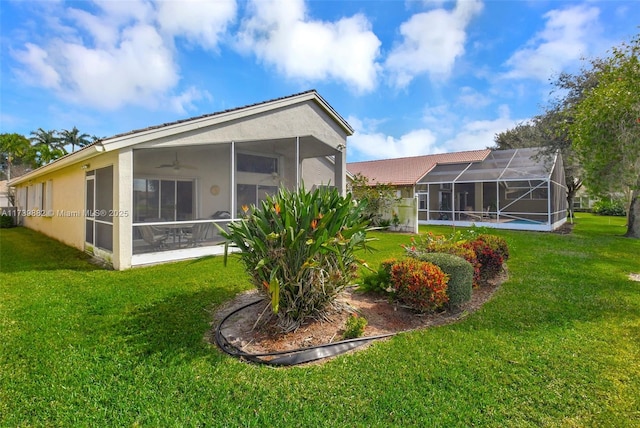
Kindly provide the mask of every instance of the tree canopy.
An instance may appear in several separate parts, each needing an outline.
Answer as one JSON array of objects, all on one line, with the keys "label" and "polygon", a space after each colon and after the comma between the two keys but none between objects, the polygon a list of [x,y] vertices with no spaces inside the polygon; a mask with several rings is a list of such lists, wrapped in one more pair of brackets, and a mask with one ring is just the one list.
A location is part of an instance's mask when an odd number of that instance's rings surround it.
[{"label": "tree canopy", "polygon": [[22,175],[30,170],[47,164],[67,154],[97,141],[97,137],[81,132],[75,126],[70,130],[47,130],[40,128],[31,132],[29,138],[17,133],[6,133],[0,134],[0,179],[10,179]]},{"label": "tree canopy", "polygon": [[569,133],[585,173],[585,179],[590,189],[599,193],[616,190],[622,186],[631,190],[627,236],[640,238],[640,163],[640,36],[636,36],[632,41],[613,48],[609,57],[603,60],[592,61],[592,67],[597,83],[573,108],[573,121],[569,126]]},{"label": "tree canopy", "polygon": [[30,143],[28,139],[22,135],[15,133],[4,133],[0,135],[0,162],[1,178],[12,179],[12,168],[14,169],[18,166],[18,171],[13,171],[14,176],[22,175],[24,169],[29,166],[25,160],[30,150]]}]

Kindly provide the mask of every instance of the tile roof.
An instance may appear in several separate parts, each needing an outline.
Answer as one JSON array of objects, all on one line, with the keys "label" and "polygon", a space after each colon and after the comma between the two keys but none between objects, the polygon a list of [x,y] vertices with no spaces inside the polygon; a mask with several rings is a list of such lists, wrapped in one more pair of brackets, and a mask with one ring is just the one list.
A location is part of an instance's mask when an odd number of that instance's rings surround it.
[{"label": "tile roof", "polygon": [[491,151],[490,149],[447,153],[371,161],[347,163],[347,169],[350,174],[361,174],[369,179],[370,184],[412,185],[438,164],[453,163],[479,162],[485,159]]}]

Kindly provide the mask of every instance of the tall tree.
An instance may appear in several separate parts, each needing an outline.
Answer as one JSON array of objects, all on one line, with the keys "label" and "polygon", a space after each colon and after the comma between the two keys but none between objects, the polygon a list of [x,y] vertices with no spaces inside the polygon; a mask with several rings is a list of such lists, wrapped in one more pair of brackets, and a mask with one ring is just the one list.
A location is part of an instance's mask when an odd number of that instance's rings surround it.
[{"label": "tall tree", "polygon": [[636,238],[640,238],[640,57],[640,35],[636,35],[632,41],[613,48],[608,58],[592,62],[598,82],[573,109],[574,120],[569,126],[569,132],[575,149],[581,161],[589,188],[600,193],[618,189],[621,185],[630,189],[627,231],[625,236]]},{"label": "tall tree", "polygon": [[71,145],[71,152],[75,152],[76,145],[79,149],[91,143],[92,141],[90,135],[85,133],[80,134],[80,131],[75,126],[70,130],[64,130],[60,132],[61,141],[65,147],[66,146]]},{"label": "tall tree", "polygon": [[[29,141],[25,136],[15,133],[4,133],[0,135],[0,162],[3,174],[9,181],[12,177],[12,168],[15,164],[22,165],[27,162],[22,161],[27,157],[30,147]],[[20,173],[16,174],[14,172],[14,176],[21,175]]]},{"label": "tall tree", "polygon": [[39,167],[47,164],[54,160],[67,154],[63,143],[62,145],[61,140],[57,135],[57,131],[53,130],[46,131],[39,127],[37,131],[32,131],[30,140],[32,145],[31,161],[34,167]]}]

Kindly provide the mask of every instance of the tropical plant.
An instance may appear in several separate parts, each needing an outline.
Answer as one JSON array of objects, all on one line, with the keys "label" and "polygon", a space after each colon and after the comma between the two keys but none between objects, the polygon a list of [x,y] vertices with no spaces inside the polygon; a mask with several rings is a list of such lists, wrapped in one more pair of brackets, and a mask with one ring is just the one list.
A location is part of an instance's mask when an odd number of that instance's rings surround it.
[{"label": "tropical plant", "polygon": [[241,259],[255,287],[270,300],[272,313],[278,317],[278,325],[285,332],[294,330],[309,318],[322,319],[339,293],[354,279],[360,262],[355,255],[356,250],[366,249],[368,240],[366,236],[368,222],[362,218],[360,209],[353,202],[350,195],[343,198],[335,188],[319,188],[309,193],[303,187],[295,191],[280,188],[276,195],[267,197],[259,207],[243,207],[245,217],[228,225],[228,232],[221,229],[221,233],[228,241],[224,251],[227,255],[229,245],[239,248]]},{"label": "tropical plant", "polygon": [[375,272],[363,275],[359,289],[377,293],[386,293],[390,291],[391,267],[398,261],[395,259],[389,259],[381,262],[378,268]]},{"label": "tropical plant", "polygon": [[88,134],[84,133],[80,134],[80,131],[75,126],[70,130],[64,130],[60,132],[60,137],[62,142],[64,146],[71,145],[71,152],[74,152],[76,147],[81,148],[92,143],[92,137]]},{"label": "tropical plant", "polygon": [[[9,181],[12,176],[12,167],[17,164],[22,165],[30,150],[30,143],[28,139],[22,135],[15,133],[4,133],[0,135],[0,162],[3,174]],[[13,176],[21,175],[20,173],[16,174],[13,172]]]},{"label": "tropical plant", "polygon": [[32,163],[34,167],[39,167],[47,164],[58,158],[63,156],[67,153],[62,143],[55,130],[51,130],[47,131],[39,127],[36,131],[31,132],[31,136],[30,140],[32,144],[31,154],[30,155]]}]

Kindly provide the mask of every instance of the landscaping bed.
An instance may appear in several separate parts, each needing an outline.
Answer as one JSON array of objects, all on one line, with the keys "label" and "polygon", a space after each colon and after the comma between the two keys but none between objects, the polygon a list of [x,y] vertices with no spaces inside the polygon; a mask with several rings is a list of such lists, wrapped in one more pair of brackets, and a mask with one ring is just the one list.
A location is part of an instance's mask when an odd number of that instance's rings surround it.
[{"label": "landscaping bed", "polygon": [[[393,301],[387,296],[369,292],[359,292],[352,287],[344,291],[324,320],[312,320],[305,323],[295,331],[284,334],[277,327],[275,317],[269,315],[269,302],[266,300],[239,311],[224,322],[221,332],[234,346],[247,353],[254,354],[288,351],[336,342],[342,340],[347,319],[350,313],[356,313],[368,321],[362,337],[370,337],[408,331],[453,323],[474,312],[490,299],[499,286],[506,278],[506,273],[499,276],[489,284],[474,288],[471,300],[455,310],[443,310],[426,313],[417,313],[409,307]],[[224,317],[243,306],[261,299],[257,291],[251,290],[240,294],[216,311],[212,324],[213,328],[208,335],[209,342],[214,343],[215,331]]]}]

